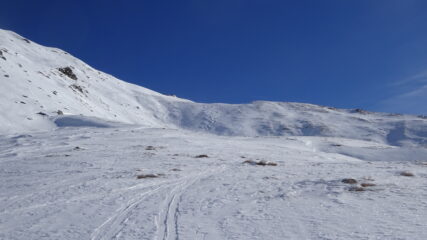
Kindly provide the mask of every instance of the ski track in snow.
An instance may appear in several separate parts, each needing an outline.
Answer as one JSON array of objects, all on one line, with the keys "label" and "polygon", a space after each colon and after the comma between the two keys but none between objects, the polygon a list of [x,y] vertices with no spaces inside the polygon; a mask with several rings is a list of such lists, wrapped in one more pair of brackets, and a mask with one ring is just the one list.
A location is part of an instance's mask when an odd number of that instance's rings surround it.
[{"label": "ski track in snow", "polygon": [[202,178],[210,175],[214,172],[220,171],[224,167],[220,167],[219,170],[207,170],[195,176],[187,177],[172,182],[168,181],[162,182],[158,184],[150,186],[153,189],[140,193],[137,197],[133,198],[125,205],[119,209],[116,210],[114,214],[110,217],[98,227],[94,231],[91,238],[92,240],[103,239],[117,239],[123,229],[130,216],[137,206],[143,202],[145,198],[149,197],[150,195],[157,194],[165,195],[165,199],[162,205],[163,207],[159,210],[155,224],[157,229],[157,233],[154,239],[160,239],[164,240],[169,239],[178,239],[178,209],[179,199],[182,193],[190,186]]},{"label": "ski track in snow", "polygon": [[167,207],[163,207],[159,212],[156,225],[158,230],[155,239],[161,239],[163,240],[174,239],[178,240],[179,238],[178,224],[179,210],[179,204],[182,195],[187,189],[198,181],[203,178],[209,177],[220,172],[224,171],[224,167],[219,167],[219,169],[209,170],[203,172],[192,178],[188,180],[183,182],[172,189],[166,198],[163,204]]}]

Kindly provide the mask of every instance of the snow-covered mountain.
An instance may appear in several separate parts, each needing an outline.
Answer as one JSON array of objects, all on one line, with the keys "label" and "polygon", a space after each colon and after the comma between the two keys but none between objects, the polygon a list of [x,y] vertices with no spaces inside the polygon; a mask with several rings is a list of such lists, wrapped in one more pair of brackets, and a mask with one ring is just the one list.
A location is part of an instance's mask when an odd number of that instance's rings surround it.
[{"label": "snow-covered mountain", "polygon": [[359,109],[346,110],[307,104],[257,101],[250,104],[204,104],[160,94],[145,88],[127,83],[94,69],[59,49],[43,47],[12,32],[0,30],[0,240],[43,239],[139,240],[144,239],[273,239],[426,239],[427,205],[427,121],[426,117],[367,112]]},{"label": "snow-covered mountain", "polygon": [[0,96],[0,134],[33,131],[42,131],[58,127],[75,125],[104,126],[119,124],[129,124],[160,128],[181,128],[223,135],[242,136],[323,136],[342,137],[380,142],[395,145],[427,145],[427,119],[422,116],[415,116],[367,112],[359,109],[345,110],[309,104],[259,101],[248,104],[204,104],[161,94],[142,87],[125,82],[91,67],[78,59],[59,49],[41,46],[10,31],[0,30],[0,77],[1,81]]}]

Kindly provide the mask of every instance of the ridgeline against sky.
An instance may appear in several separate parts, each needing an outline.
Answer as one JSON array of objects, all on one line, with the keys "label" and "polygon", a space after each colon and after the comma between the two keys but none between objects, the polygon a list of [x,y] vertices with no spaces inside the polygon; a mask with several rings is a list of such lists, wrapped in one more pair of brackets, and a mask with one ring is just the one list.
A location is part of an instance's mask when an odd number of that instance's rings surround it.
[{"label": "ridgeline against sky", "polygon": [[99,69],[110,73],[121,79],[164,93],[203,102],[219,102],[238,103],[262,100],[304,102],[346,108],[360,107],[370,110],[425,114],[427,110],[427,56],[427,1],[419,0],[342,1],[338,0],[318,1],[249,1],[245,0],[191,1],[32,1],[10,0],[2,3],[0,11],[0,28],[12,30],[44,45],[61,48]]}]

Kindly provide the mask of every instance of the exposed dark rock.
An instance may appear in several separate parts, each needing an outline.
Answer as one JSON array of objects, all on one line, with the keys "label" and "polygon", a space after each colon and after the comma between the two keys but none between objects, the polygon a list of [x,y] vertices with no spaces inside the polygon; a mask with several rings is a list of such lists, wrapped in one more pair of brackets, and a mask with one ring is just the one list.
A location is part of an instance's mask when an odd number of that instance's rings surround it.
[{"label": "exposed dark rock", "polygon": [[6,59],[3,55],[3,53],[0,49],[0,58],[2,58],[3,60],[7,60]]},{"label": "exposed dark rock", "polygon": [[137,179],[152,178],[157,178],[161,176],[164,176],[164,174],[139,174],[138,176],[137,174]]},{"label": "exposed dark rock", "polygon": [[265,160],[258,161],[250,160],[246,160],[242,163],[247,164],[253,165],[266,166],[277,166],[278,164],[274,162],[264,161]]},{"label": "exposed dark rock", "polygon": [[75,75],[70,67],[65,67],[63,68],[59,68],[58,70],[65,75],[74,80],[77,80],[77,76]]},{"label": "exposed dark rock", "polygon": [[209,156],[205,154],[201,154],[203,155],[198,155],[194,157],[196,158],[208,158]]},{"label": "exposed dark rock", "polygon": [[3,76],[8,78],[9,76],[10,75],[5,74],[7,75],[5,75]]},{"label": "exposed dark rock", "polygon": [[342,183],[351,184],[357,184],[357,180],[350,178],[346,178],[341,181]]},{"label": "exposed dark rock", "polygon": [[75,84],[73,84],[69,86],[71,87],[69,88],[73,88],[71,89],[76,90],[84,94],[84,93],[83,87],[80,86]]},{"label": "exposed dark rock", "polygon": [[144,149],[147,150],[155,150],[157,149],[153,146],[148,146]]},{"label": "exposed dark rock", "polygon": [[63,111],[59,110],[56,112],[58,115],[64,115]]},{"label": "exposed dark rock", "polygon": [[22,38],[22,40],[28,43],[31,43],[31,41],[25,38]]},{"label": "exposed dark rock", "polygon": [[43,112],[39,112],[36,114],[43,116],[47,116],[47,114]]},{"label": "exposed dark rock", "polygon": [[416,176],[414,174],[408,171],[403,171],[399,174],[402,176],[411,177]]}]

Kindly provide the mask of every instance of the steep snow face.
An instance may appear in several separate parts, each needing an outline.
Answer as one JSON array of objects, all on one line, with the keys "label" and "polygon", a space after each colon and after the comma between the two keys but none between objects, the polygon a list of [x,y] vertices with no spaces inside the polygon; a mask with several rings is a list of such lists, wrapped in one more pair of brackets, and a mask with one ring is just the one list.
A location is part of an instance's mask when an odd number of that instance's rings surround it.
[{"label": "steep snow face", "polygon": [[317,136],[340,137],[380,142],[395,145],[427,145],[427,121],[421,116],[414,116],[367,112],[362,110],[344,110],[308,104],[258,101],[253,103],[240,105],[218,104],[176,103],[173,109],[169,109],[170,121],[187,129],[203,131],[224,135],[239,136]]},{"label": "steep snow face", "polygon": [[12,32],[0,30],[0,78],[1,84],[0,107],[1,112],[0,119],[0,132],[15,132],[33,130],[45,130],[56,126],[49,117],[59,114],[93,116],[107,120],[153,127],[165,126],[162,116],[167,112],[163,105],[159,103],[160,98],[164,102],[185,102],[185,100],[163,95],[147,89],[121,81],[109,75],[96,70],[69,54],[59,49],[43,47]]},{"label": "steep snow face", "polygon": [[427,145],[427,118],[414,116],[376,113],[371,113],[360,110],[344,110],[308,104],[258,101],[250,104],[202,104],[170,96],[166,96],[142,87],[127,83],[94,69],[71,55],[59,49],[43,47],[12,32],[0,30],[0,77],[1,81],[0,108],[0,134],[30,131],[43,131],[60,127],[76,126],[93,127],[115,126],[119,123],[140,125],[146,127],[179,128],[222,135],[240,136],[319,136],[340,137],[374,141],[397,145]]}]

